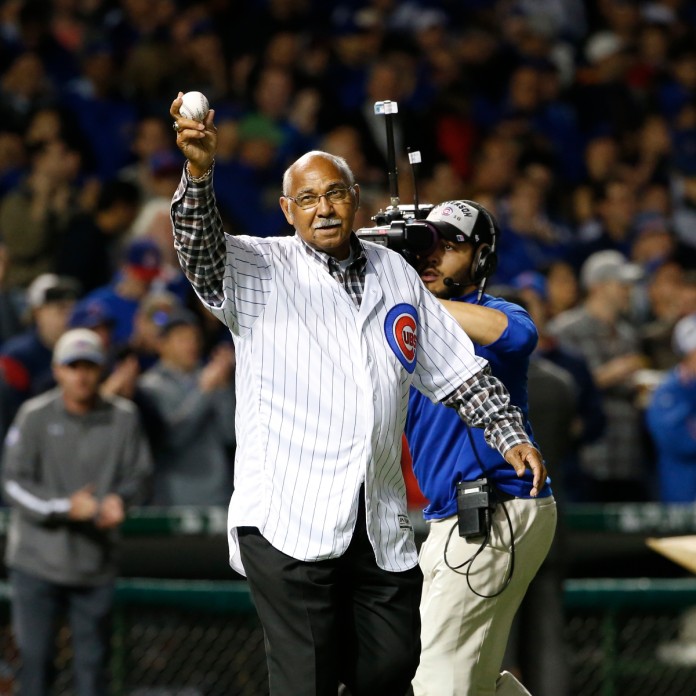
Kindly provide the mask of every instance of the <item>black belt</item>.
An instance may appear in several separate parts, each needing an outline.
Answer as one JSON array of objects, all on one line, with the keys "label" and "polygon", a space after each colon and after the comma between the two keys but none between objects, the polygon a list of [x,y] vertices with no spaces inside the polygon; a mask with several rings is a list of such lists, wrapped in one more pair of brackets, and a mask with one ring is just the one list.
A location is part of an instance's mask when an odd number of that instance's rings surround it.
[{"label": "black belt", "polygon": [[496,502],[500,503],[504,503],[518,498],[519,497],[502,491],[497,488],[494,488],[494,493]]}]

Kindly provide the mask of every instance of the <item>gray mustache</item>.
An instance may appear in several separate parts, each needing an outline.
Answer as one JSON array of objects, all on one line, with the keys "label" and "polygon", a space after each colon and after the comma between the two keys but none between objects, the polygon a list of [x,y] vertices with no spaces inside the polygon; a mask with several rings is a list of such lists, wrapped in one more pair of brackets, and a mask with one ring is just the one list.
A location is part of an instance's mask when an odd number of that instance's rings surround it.
[{"label": "gray mustache", "polygon": [[332,226],[339,225],[341,224],[341,220],[337,218],[333,218],[329,219],[324,219],[320,220],[313,226],[317,229]]}]

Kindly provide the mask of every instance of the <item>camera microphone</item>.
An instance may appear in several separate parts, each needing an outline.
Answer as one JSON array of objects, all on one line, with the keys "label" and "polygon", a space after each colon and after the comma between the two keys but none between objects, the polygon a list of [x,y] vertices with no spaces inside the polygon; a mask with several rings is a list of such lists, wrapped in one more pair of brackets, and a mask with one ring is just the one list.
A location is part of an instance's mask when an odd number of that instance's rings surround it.
[{"label": "camera microphone", "polygon": [[445,277],[442,282],[447,287],[464,287],[462,283],[459,283],[453,280],[453,278],[449,277]]}]

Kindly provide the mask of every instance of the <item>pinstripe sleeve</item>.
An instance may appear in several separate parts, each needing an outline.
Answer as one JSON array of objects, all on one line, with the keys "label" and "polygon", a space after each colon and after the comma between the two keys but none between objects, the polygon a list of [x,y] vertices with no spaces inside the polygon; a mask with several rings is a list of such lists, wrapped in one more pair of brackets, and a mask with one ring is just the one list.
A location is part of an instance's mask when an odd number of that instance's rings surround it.
[{"label": "pinstripe sleeve", "polygon": [[491,375],[490,368],[486,368],[468,379],[448,397],[443,400],[444,404],[455,409],[463,420],[473,427],[484,428],[486,442],[492,447],[498,450],[502,455],[513,446],[520,444],[532,444],[525,430],[522,413],[519,408],[511,404],[508,392],[502,382]]},{"label": "pinstripe sleeve", "polygon": [[171,208],[171,216],[174,238],[174,244],[182,269],[198,295],[204,302],[212,307],[220,307],[224,301],[224,281],[226,260],[226,243],[222,222],[217,208],[213,189],[212,176],[200,183],[191,182],[184,171],[182,178],[173,198]]}]

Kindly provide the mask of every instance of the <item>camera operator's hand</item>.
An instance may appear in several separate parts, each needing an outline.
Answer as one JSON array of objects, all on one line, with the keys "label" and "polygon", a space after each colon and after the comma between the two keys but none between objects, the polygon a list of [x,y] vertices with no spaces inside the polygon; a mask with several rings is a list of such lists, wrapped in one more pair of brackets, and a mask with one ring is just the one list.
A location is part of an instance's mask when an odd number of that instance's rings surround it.
[{"label": "camera operator's hand", "polygon": [[527,444],[521,444],[512,447],[504,453],[505,460],[515,469],[518,477],[522,477],[527,469],[531,470],[533,474],[533,486],[530,492],[531,497],[536,497],[539,491],[544,484],[547,476],[547,472],[540,452],[532,446]]},{"label": "camera operator's hand", "polygon": [[170,114],[174,120],[177,146],[188,160],[189,174],[194,177],[199,177],[205,174],[212,165],[217,147],[217,130],[214,124],[215,111],[211,108],[203,121],[184,118],[179,112],[182,102],[183,93],[179,92],[178,97],[171,103]]}]

